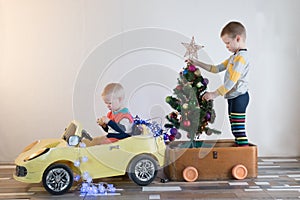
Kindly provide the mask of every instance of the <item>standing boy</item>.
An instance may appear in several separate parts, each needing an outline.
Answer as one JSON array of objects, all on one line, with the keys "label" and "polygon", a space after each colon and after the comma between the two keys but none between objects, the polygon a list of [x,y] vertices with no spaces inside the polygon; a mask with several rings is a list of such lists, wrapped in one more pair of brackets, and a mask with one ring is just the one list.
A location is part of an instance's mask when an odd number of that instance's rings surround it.
[{"label": "standing boy", "polygon": [[203,99],[207,100],[211,100],[219,96],[223,96],[227,99],[228,103],[228,111],[231,127],[232,134],[234,135],[236,144],[238,146],[248,146],[248,141],[245,128],[246,109],[249,102],[248,85],[248,78],[249,80],[248,72],[250,67],[248,54],[246,46],[246,30],[244,26],[239,22],[229,22],[222,30],[220,35],[228,50],[233,53],[230,57],[220,64],[218,65],[210,65],[199,61],[195,59],[188,60],[189,63],[199,66],[204,69],[213,73],[217,73],[221,72],[225,70],[224,83],[216,90],[212,92],[208,92],[203,95]]}]

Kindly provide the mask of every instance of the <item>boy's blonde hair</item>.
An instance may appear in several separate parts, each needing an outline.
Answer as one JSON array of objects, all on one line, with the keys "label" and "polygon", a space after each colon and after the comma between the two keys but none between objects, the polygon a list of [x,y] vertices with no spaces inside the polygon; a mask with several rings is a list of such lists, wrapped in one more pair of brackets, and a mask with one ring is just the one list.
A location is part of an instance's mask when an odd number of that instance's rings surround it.
[{"label": "boy's blonde hair", "polygon": [[230,22],[226,25],[225,26],[222,30],[220,35],[221,37],[225,35],[226,33],[229,37],[234,38],[238,35],[242,36],[245,40],[246,38],[246,30],[244,26],[239,22],[238,22],[232,21],[234,22]]},{"label": "boy's blonde hair", "polygon": [[123,86],[119,83],[108,83],[110,84],[106,85],[104,89],[103,88],[102,97],[104,97],[110,95],[112,95],[112,98],[121,98],[123,100],[125,97],[125,92]]}]

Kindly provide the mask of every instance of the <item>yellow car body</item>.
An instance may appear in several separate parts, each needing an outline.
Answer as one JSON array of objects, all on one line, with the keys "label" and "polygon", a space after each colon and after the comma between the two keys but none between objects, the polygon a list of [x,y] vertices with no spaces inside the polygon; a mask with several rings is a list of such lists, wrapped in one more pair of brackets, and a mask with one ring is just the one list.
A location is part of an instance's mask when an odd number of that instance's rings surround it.
[{"label": "yellow car body", "polygon": [[[67,178],[73,183],[73,176],[78,175],[82,176],[85,172],[93,179],[123,175],[130,170],[130,166],[136,161],[138,157],[155,161],[155,169],[157,172],[157,167],[164,165],[165,160],[165,151],[166,147],[162,136],[154,137],[152,133],[139,135],[126,138],[113,143],[90,146],[83,145],[69,146],[68,141],[71,136],[75,136],[82,137],[82,126],[76,121],[72,121],[63,134],[61,139],[49,139],[39,140],[31,144],[23,150],[23,152],[15,159],[16,169],[14,176],[15,179],[22,182],[33,183],[38,183],[42,181],[47,191],[53,194],[64,194],[71,186],[69,185],[65,188],[54,191],[54,189],[48,188],[45,185],[50,176],[58,172],[52,171],[50,175],[44,173],[50,173],[51,166],[56,166],[63,167],[61,169],[67,168],[67,172],[71,170],[71,173],[67,173]],[[146,185],[150,183],[149,181],[135,182],[140,185]],[[134,166],[130,173],[131,175],[135,173]],[[54,182],[59,180],[50,180]],[[152,177],[151,181],[156,177]]]}]

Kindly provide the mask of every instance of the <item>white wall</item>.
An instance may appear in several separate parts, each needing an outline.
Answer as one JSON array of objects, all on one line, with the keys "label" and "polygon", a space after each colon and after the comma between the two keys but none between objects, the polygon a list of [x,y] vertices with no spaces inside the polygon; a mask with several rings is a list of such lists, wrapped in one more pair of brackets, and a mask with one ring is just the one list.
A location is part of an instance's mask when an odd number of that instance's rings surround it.
[{"label": "white wall", "polygon": [[[263,1],[255,0],[243,1],[231,0],[227,1],[179,0],[152,1],[140,0],[93,0],[50,0],[0,0],[0,135],[0,162],[12,161],[25,146],[37,139],[59,137],[72,118],[78,119],[94,135],[103,134],[95,123],[95,119],[107,112],[100,98],[100,91],[106,83],[112,81],[121,81],[126,87],[129,106],[133,113],[144,117],[163,116],[171,110],[164,101],[165,96],[172,93],[172,88],[176,86],[177,73],[184,65],[183,59],[184,49],[179,42],[189,42],[190,36],[195,36],[197,42],[206,46],[200,53],[200,57],[209,62],[218,63],[230,56],[219,37],[220,29],[230,20],[240,20],[248,29],[248,48],[252,58],[251,81],[251,100],[248,111],[247,123],[248,135],[251,141],[259,146],[259,156],[300,156],[299,133],[300,108],[297,104],[300,93],[299,84],[299,44],[300,26],[298,22],[300,2],[296,0],[271,0]],[[222,138],[231,138],[227,118],[225,113],[226,102],[220,97],[216,102],[217,121],[215,126],[223,131]],[[216,76],[204,73],[210,80],[210,89],[215,89],[220,82],[222,75]]]}]

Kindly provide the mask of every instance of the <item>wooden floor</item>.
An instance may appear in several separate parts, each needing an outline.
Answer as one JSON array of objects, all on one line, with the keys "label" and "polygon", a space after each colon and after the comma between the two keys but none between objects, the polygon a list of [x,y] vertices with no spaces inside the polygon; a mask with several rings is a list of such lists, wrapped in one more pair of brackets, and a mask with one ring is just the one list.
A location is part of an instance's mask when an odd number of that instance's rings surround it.
[{"label": "wooden floor", "polygon": [[124,200],[151,199],[183,199],[187,200],[192,199],[300,199],[300,158],[259,158],[258,165],[258,177],[254,179],[239,180],[209,181],[203,181],[190,183],[184,182],[172,182],[162,183],[158,177],[151,185],[144,187],[138,186],[125,177],[120,177],[98,180],[96,181],[106,182],[114,185],[117,189],[115,193],[109,193],[108,195],[96,196],[82,196],[79,191],[80,185],[74,186],[70,192],[62,196],[53,196],[47,193],[40,184],[28,184],[17,182],[11,177],[15,169],[14,165],[0,164],[0,199],[20,199],[18,200],[32,199],[36,200],[43,199],[88,199],[92,200],[99,199],[120,199]]}]

